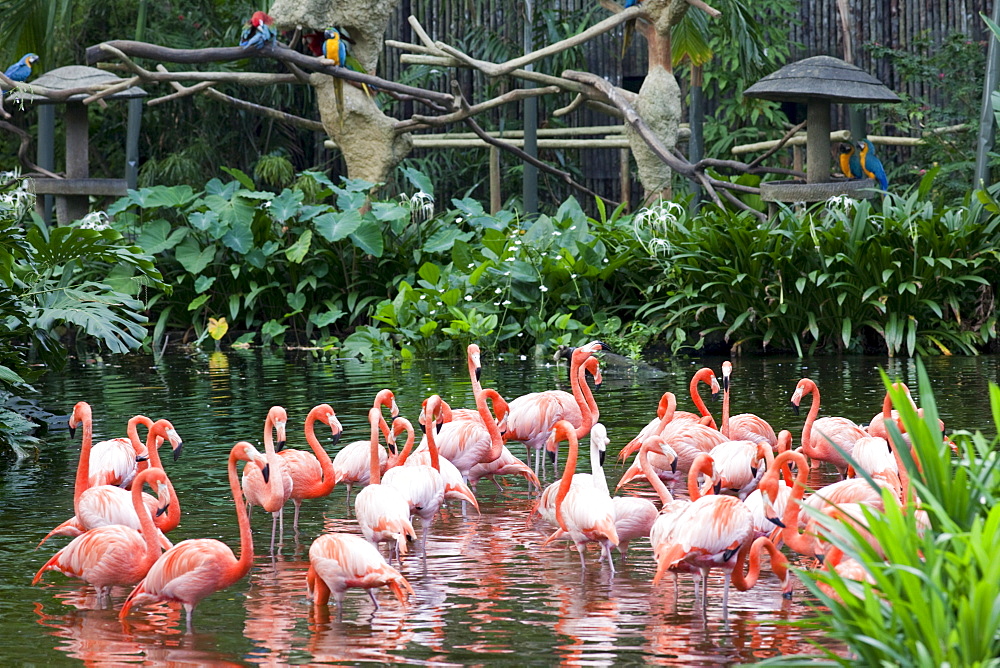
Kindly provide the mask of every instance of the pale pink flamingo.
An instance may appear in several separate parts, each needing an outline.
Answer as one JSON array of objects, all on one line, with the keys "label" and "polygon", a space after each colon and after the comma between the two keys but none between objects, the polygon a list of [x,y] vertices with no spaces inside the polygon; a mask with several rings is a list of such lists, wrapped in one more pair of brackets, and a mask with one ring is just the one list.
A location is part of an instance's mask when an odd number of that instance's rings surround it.
[{"label": "pale pink flamingo", "polygon": [[[346,504],[350,507],[352,489],[354,485],[363,486],[369,484],[370,462],[370,442],[366,440],[360,440],[349,443],[340,450],[334,458],[332,462],[336,484],[346,483],[347,488]],[[373,403],[373,408],[385,407],[390,409],[391,417],[395,418],[400,413],[392,391],[388,389],[378,391]],[[380,474],[386,470],[388,463],[388,455],[385,448],[379,444],[377,450]],[[380,427],[385,437],[390,439],[390,429],[380,411],[379,420]]]},{"label": "pale pink flamingo", "polygon": [[[904,438],[908,442],[909,438],[902,423],[899,411],[892,408],[892,397],[888,390],[884,397],[882,411],[871,419],[866,429],[869,435],[887,440],[891,439],[886,426],[888,422],[894,422]],[[911,396],[909,388],[904,383],[893,383],[892,389],[903,390],[912,408],[922,417],[923,413],[922,409],[918,409]]]},{"label": "pale pink flamingo", "polygon": [[752,413],[746,413],[730,416],[730,403],[732,364],[728,361],[724,361],[722,365],[723,383],[723,403],[721,432],[732,441],[747,440],[757,443],[766,443],[771,449],[777,445],[777,438],[773,429],[765,420]]},{"label": "pale pink flamingo", "polygon": [[249,519],[236,470],[236,461],[241,460],[259,466],[266,485],[270,478],[268,461],[248,442],[239,442],[232,448],[228,460],[228,478],[235,505],[240,535],[240,555],[238,559],[226,544],[214,539],[189,539],[176,544],[155,562],[144,579],[130,593],[118,616],[123,620],[134,606],[163,601],[179,601],[185,607],[188,633],[192,631],[193,611],[198,602],[210,594],[228,587],[240,580],[249,572],[253,559],[253,547]]},{"label": "pale pink flamingo", "polygon": [[[758,484],[757,488],[747,496],[744,502],[753,515],[754,533],[755,537],[773,534],[773,542],[780,541],[780,528],[768,518],[765,508],[763,496]],[[792,481],[790,470],[786,468],[783,472],[784,479],[779,478],[776,491],[776,498],[770,499],[774,517],[782,517],[793,487],[785,481]],[[791,443],[791,432],[783,429],[778,435],[778,447],[779,453],[789,450]],[[770,466],[774,466],[773,461]]]},{"label": "pale pink flamingo", "polygon": [[377,549],[361,537],[343,533],[322,534],[315,540],[309,550],[310,565],[307,576],[309,594],[315,606],[326,606],[332,592],[339,612],[342,607],[346,589],[361,588],[367,591],[376,609],[380,608],[372,589],[387,586],[402,604],[413,591],[408,582],[396,569],[389,565]]},{"label": "pale pink flamingo", "polygon": [[[369,452],[369,483],[355,498],[355,515],[365,538],[377,548],[380,542],[391,541],[395,544],[396,559],[401,561],[401,556],[406,553],[406,541],[415,539],[416,535],[409,519],[410,513],[409,503],[398,490],[381,483],[381,473],[378,454],[380,421],[384,421],[380,408],[373,407],[369,412],[370,433]],[[390,543],[390,558],[392,553],[392,543]]]},{"label": "pale pink flamingo", "polygon": [[[246,464],[243,470],[242,487],[249,510],[254,506],[260,506],[272,515],[271,551],[274,549],[276,532],[283,541],[283,509],[286,502],[291,498],[293,491],[293,481],[290,470],[285,461],[277,453],[285,444],[287,417],[285,409],[279,406],[274,406],[268,412],[264,427],[264,437],[265,457],[270,468],[271,483],[267,482],[262,475],[261,468],[253,462]],[[277,432],[277,446],[274,440],[274,432]],[[277,530],[280,521],[280,531]]]},{"label": "pale pink flamingo", "polygon": [[47,570],[55,570],[67,576],[79,578],[95,586],[99,601],[111,597],[111,588],[115,585],[133,585],[144,577],[161,554],[159,534],[142,496],[143,485],[147,483],[156,491],[158,498],[156,513],[163,514],[171,500],[166,476],[161,468],[148,468],[136,476],[130,493],[133,511],[139,519],[141,531],[122,525],[110,525],[94,528],[79,535],[47,561],[37,572],[32,582],[36,584]]},{"label": "pale pink flamingo", "polygon": [[129,419],[127,429],[127,437],[121,437],[98,442],[92,446],[89,464],[90,475],[89,486],[112,485],[128,488],[138,471],[139,462],[148,459],[148,453],[139,438],[137,428],[140,423],[150,428],[154,421],[143,415],[137,415]]},{"label": "pale pink flamingo", "polygon": [[712,459],[716,481],[721,493],[731,493],[743,500],[756,488],[767,467],[770,467],[774,459],[772,445],[765,441],[741,440],[730,440],[717,445],[709,454]]},{"label": "pale pink flamingo", "polygon": [[835,466],[843,478],[846,473],[848,463],[838,448],[850,455],[855,442],[868,434],[855,423],[843,417],[826,417],[817,419],[820,408],[820,394],[815,382],[807,378],[803,378],[798,383],[790,401],[797,412],[801,401],[807,394],[813,394],[813,400],[801,436],[801,452],[811,459],[828,462]]},{"label": "pale pink flamingo", "polygon": [[[411,422],[400,417],[394,419],[391,433],[388,439],[390,443],[394,443],[399,434],[406,430],[407,438],[403,450],[390,459],[390,465],[386,472],[397,465],[414,466],[433,466],[429,448],[424,445],[424,449],[412,450],[414,439],[414,432]],[[460,472],[455,465],[439,454],[437,460],[438,470],[444,483],[444,498],[458,500],[470,503],[479,512],[478,502],[472,489],[466,485]],[[446,409],[447,405],[442,399],[441,404],[442,410]],[[424,409],[422,408],[420,419],[424,419]],[[483,392],[494,392],[488,389]]]},{"label": "pale pink flamingo", "polygon": [[609,349],[607,345],[597,340],[575,349],[571,357],[570,376],[572,394],[559,390],[551,390],[523,395],[510,402],[504,441],[516,440],[524,443],[530,456],[534,451],[535,459],[535,474],[539,473],[539,460],[543,458],[541,451],[556,422],[566,418],[577,428],[589,431],[591,425],[589,421],[590,413],[586,395],[591,392],[588,385],[581,386],[578,375],[581,364],[598,350]]},{"label": "pale pink flamingo", "polygon": [[[714,372],[711,368],[703,367],[696,372],[690,381],[689,388],[692,401],[701,415],[683,411],[670,410],[671,416],[667,421],[676,420],[680,421],[687,420],[698,422],[715,429],[716,425],[713,418],[699,392],[700,383],[704,383],[710,386],[713,397],[717,396],[720,391],[720,386]],[[672,401],[676,409],[676,396],[670,392],[665,392],[661,397],[657,409],[657,415],[640,430],[639,434],[626,445],[619,457],[622,462],[628,455],[638,451],[644,441],[651,435],[661,433],[664,415],[668,410],[668,404]]]},{"label": "pale pink flamingo", "polygon": [[[52,535],[78,536],[85,531],[102,526],[121,524],[140,531],[140,517],[135,513],[129,491],[113,485],[98,485],[86,489],[75,498],[74,506],[77,514],[59,525],[47,534],[39,543],[39,547]],[[162,419],[150,425],[146,446],[152,466],[162,470],[162,464],[158,452],[159,445],[165,439],[170,441],[176,459],[182,447],[182,441],[169,420]],[[180,519],[180,510],[172,484],[167,478],[167,487],[173,501],[165,514],[155,514],[159,504],[156,498],[148,494],[143,494],[144,502],[154,516],[154,523],[163,534],[176,528]],[[163,536],[161,540],[165,547],[170,547],[170,541]]]},{"label": "pale pink flamingo", "polygon": [[343,428],[329,404],[320,404],[311,409],[305,421],[304,433],[312,454],[299,450],[284,448],[278,455],[284,460],[292,480],[292,493],[291,498],[295,507],[293,528],[297,530],[302,500],[325,497],[331,493],[336,481],[336,477],[331,460],[316,436],[315,424],[318,420],[332,429],[333,446],[338,442]]},{"label": "pale pink flamingo", "polygon": [[496,478],[497,476],[516,475],[521,475],[537,490],[541,491],[541,485],[533,470],[513,454],[504,446],[501,451],[501,455],[495,460],[487,464],[477,464],[470,470],[468,478],[470,488],[475,492],[478,481],[484,478],[492,479],[500,490],[503,490]]},{"label": "pale pink flamingo", "polygon": [[[589,488],[601,487],[602,481],[606,488],[606,481],[604,477],[603,464],[606,454],[604,449],[608,443],[607,438],[590,438],[590,455],[591,473],[576,473],[572,476],[571,485],[575,487],[579,485]],[[562,479],[557,480],[546,487],[535,504],[529,516],[529,523],[536,514],[547,524],[558,528],[559,524],[556,517],[556,502],[564,475]],[[554,429],[549,439],[556,439],[556,434]],[[599,432],[604,429],[601,424]],[[557,531],[561,536],[561,528]],[[551,536],[549,540],[555,540]]]},{"label": "pale pink flamingo", "polygon": [[[602,475],[593,475],[589,484],[574,479],[578,450],[576,429],[568,420],[559,420],[552,429],[556,441],[568,440],[568,454],[555,502],[555,513],[560,529],[568,534],[575,544],[580,555],[581,567],[585,569],[584,551],[587,542],[599,542],[602,549],[602,558],[606,556],[612,575],[615,571],[610,549],[618,545],[618,537],[615,525],[615,510]],[[557,531],[549,540],[561,532]]]},{"label": "pale pink flamingo", "polygon": [[[899,470],[891,445],[885,438],[870,436],[858,440],[855,444],[852,454],[852,459],[859,469],[874,479],[880,480],[892,486],[896,490],[896,496],[901,497]],[[853,465],[848,467],[847,478],[859,477]]]},{"label": "pale pink flamingo", "polygon": [[[656,585],[666,572],[684,562],[700,570],[705,580],[711,568],[722,568],[724,575],[723,618],[728,619],[728,597],[730,580],[738,560],[734,559],[753,533],[753,525],[751,513],[741,500],[729,496],[705,495],[694,500],[668,536],[666,546],[659,553],[657,570],[653,581]],[[705,457],[700,457],[699,462],[706,461]]]},{"label": "pale pink flamingo", "polygon": [[[394,429],[398,423],[408,434],[407,443],[396,465],[388,469],[383,477],[382,484],[397,490],[407,501],[411,517],[415,515],[421,518],[421,553],[426,560],[426,545],[430,527],[437,512],[444,500],[445,484],[440,469],[440,457],[437,449],[435,431],[433,427],[426,431],[430,465],[406,464],[413,442],[413,427],[406,418],[398,417],[394,420]],[[432,425],[440,411],[441,399],[437,394],[427,399],[426,410],[428,420]]]},{"label": "pale pink flamingo", "polygon": [[[840,548],[833,546],[824,557],[823,564],[824,571],[835,572],[841,579],[875,584],[875,579],[866,567],[853,558],[847,557]],[[826,595],[837,601],[842,600],[838,592],[825,581],[818,581],[818,588]]]}]

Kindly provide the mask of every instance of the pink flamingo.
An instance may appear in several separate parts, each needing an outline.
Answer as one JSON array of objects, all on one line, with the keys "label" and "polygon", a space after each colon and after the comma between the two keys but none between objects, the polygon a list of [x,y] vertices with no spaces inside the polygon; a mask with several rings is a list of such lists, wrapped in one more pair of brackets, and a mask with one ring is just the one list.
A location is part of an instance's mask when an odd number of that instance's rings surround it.
[{"label": "pink flamingo", "polygon": [[[700,383],[705,383],[710,386],[713,397],[717,396],[720,391],[720,386],[712,369],[704,367],[696,372],[690,381],[689,390],[692,400],[701,415],[697,415],[684,411],[676,412],[670,411],[672,417],[667,419],[667,423],[673,420],[689,420],[702,423],[715,430],[716,424],[699,392]],[[638,451],[644,441],[651,435],[660,433],[664,425],[663,420],[671,401],[676,409],[676,396],[670,392],[664,392],[659,402],[656,416],[640,430],[639,434],[627,444],[619,456],[620,461],[624,461],[627,456]]]},{"label": "pink flamingo", "polygon": [[765,420],[752,413],[746,413],[730,416],[730,402],[732,363],[725,360],[722,365],[723,383],[723,403],[721,432],[732,441],[747,440],[757,443],[765,443],[771,448],[777,445],[777,438],[773,429]]},{"label": "pink flamingo", "polygon": [[572,394],[559,390],[551,390],[523,395],[510,402],[507,423],[507,431],[504,435],[504,441],[516,440],[525,443],[530,458],[533,450],[535,455],[534,469],[537,476],[539,469],[539,460],[543,458],[540,452],[551,433],[555,422],[566,418],[577,428],[589,431],[591,424],[587,422],[590,414],[587,395],[590,391],[589,386],[580,384],[578,375],[580,366],[585,360],[599,350],[608,350],[609,346],[599,341],[594,341],[574,350],[571,358],[570,379]]},{"label": "pink flamingo", "polygon": [[[772,537],[776,541],[780,539],[780,528],[767,517],[763,496],[758,484],[757,488],[746,497],[744,503],[750,510],[753,517],[754,531],[754,537],[778,533]],[[786,468],[783,472],[784,479],[779,478],[776,491],[776,498],[772,499],[773,516],[780,518],[783,514],[793,487],[786,482],[792,480],[790,470]],[[780,453],[786,451],[790,448],[791,440],[791,432],[783,429],[778,435],[778,447]]]},{"label": "pink flamingo", "polygon": [[[435,428],[426,431],[430,465],[414,464],[406,465],[413,441],[413,427],[406,418],[398,417],[394,420],[394,428],[398,422],[408,433],[407,443],[399,458],[398,465],[388,469],[383,478],[383,485],[397,490],[407,501],[410,515],[417,515],[422,519],[421,551],[425,560],[427,537],[435,515],[443,502],[445,494],[445,485],[440,469],[440,458],[436,443]],[[440,410],[441,399],[437,394],[428,399],[426,409],[429,422],[433,423]]]},{"label": "pink flamingo", "polygon": [[144,579],[130,593],[118,616],[123,620],[134,606],[163,601],[178,601],[185,607],[188,633],[192,631],[193,608],[204,598],[214,592],[227,588],[241,579],[249,572],[253,559],[253,547],[249,519],[236,469],[238,459],[259,466],[266,485],[269,479],[269,463],[251,444],[239,441],[231,450],[228,461],[228,477],[235,505],[240,534],[240,555],[238,559],[227,545],[214,539],[189,539],[176,544],[155,562]]},{"label": "pink flamingo", "polygon": [[[264,479],[260,467],[251,462],[243,467],[242,487],[249,509],[256,505],[272,514],[271,551],[274,549],[276,532],[280,521],[280,536],[283,541],[283,507],[293,494],[293,481],[290,470],[284,459],[278,456],[277,452],[283,448],[286,442],[285,433],[287,418],[286,410],[279,406],[273,406],[269,411],[265,420],[264,433],[265,454],[273,481],[269,483]],[[274,440],[273,433],[277,432],[277,446]]]},{"label": "pink flamingo", "polygon": [[313,453],[292,449],[284,449],[278,454],[284,461],[292,478],[292,493],[291,498],[295,507],[293,527],[297,531],[301,504],[304,499],[320,498],[329,495],[335,485],[336,477],[331,460],[316,436],[315,425],[317,420],[331,428],[334,446],[338,442],[342,431],[342,427],[333,410],[328,404],[320,404],[311,409],[305,422],[305,438]]},{"label": "pink flamingo", "polygon": [[494,481],[498,488],[503,490],[496,478],[497,476],[516,475],[521,475],[537,490],[541,490],[540,482],[532,469],[514,455],[504,446],[501,450],[501,455],[495,460],[487,464],[480,463],[473,466],[468,475],[469,487],[475,492],[478,481],[484,478],[488,478]]},{"label": "pink flamingo", "polygon": [[130,494],[133,510],[139,519],[141,531],[122,525],[110,525],[94,528],[79,535],[47,561],[35,574],[32,584],[36,584],[46,571],[54,570],[71,577],[77,577],[95,586],[99,601],[111,597],[111,588],[115,585],[132,585],[145,577],[150,568],[160,556],[161,550],[157,529],[142,495],[143,485],[147,483],[156,490],[159,500],[156,504],[158,514],[165,512],[171,500],[167,479],[162,469],[150,467],[136,475]]},{"label": "pink flamingo", "polygon": [[[394,443],[399,434],[406,430],[407,437],[403,450],[393,458],[390,458],[390,466],[386,472],[397,466],[421,466],[434,467],[428,446],[417,450],[412,450],[414,439],[414,430],[411,423],[400,417],[396,417],[393,422],[392,432],[389,438],[390,443]],[[466,485],[460,472],[456,466],[439,454],[437,461],[438,470],[444,483],[444,499],[454,499],[470,503],[479,512],[478,502],[473,491]],[[442,411],[447,410],[447,405],[442,399],[441,404]],[[420,420],[424,419],[425,411],[422,407]],[[488,389],[483,392],[495,392]]]},{"label": "pink flamingo", "polygon": [[[569,448],[566,462],[556,498],[555,513],[560,529],[568,534],[575,544],[581,560],[581,567],[585,569],[584,551],[587,542],[600,542],[602,549],[602,557],[606,557],[612,574],[616,572],[610,550],[618,544],[614,505],[607,490],[606,481],[602,488],[596,476],[592,476],[590,485],[576,480],[574,475],[578,453],[578,443],[575,427],[568,420],[560,420],[554,425],[553,434],[557,441],[567,440]],[[545,542],[557,536],[558,531]]]},{"label": "pink flamingo", "polygon": [[143,415],[137,415],[128,420],[127,436],[101,441],[92,446],[89,465],[90,474],[88,486],[113,485],[128,489],[139,469],[138,464],[149,457],[138,436],[137,428],[140,423],[150,428],[154,421]]},{"label": "pink flamingo", "polygon": [[820,394],[814,381],[805,377],[798,382],[791,399],[792,406],[797,411],[801,401],[808,393],[814,396],[801,436],[801,452],[813,460],[829,462],[834,465],[843,477],[846,473],[848,463],[838,448],[850,455],[853,450],[854,443],[868,434],[852,421],[842,417],[826,417],[816,420],[820,407]]},{"label": "pink flamingo", "polygon": [[339,611],[342,610],[344,596],[347,589],[352,588],[366,589],[376,610],[380,607],[372,590],[386,585],[401,603],[414,591],[404,577],[386,561],[377,549],[361,537],[343,533],[323,534],[315,540],[309,550],[310,565],[307,576],[309,594],[315,606],[326,606],[332,591]]},{"label": "pink flamingo", "polygon": [[377,548],[380,542],[394,541],[397,560],[401,561],[401,556],[406,553],[406,541],[415,539],[416,535],[409,519],[410,513],[409,503],[399,491],[387,485],[381,484],[381,473],[378,454],[379,442],[379,421],[383,420],[380,408],[373,407],[369,412],[369,420],[371,428],[369,458],[369,484],[355,497],[355,515],[365,538]]},{"label": "pink flamingo", "polygon": [[[362,440],[349,443],[337,453],[332,462],[335,478],[335,484],[345,483],[347,487],[346,503],[350,507],[352,488],[355,485],[363,486],[369,484],[369,474],[370,470],[369,453],[370,444],[368,440]],[[400,413],[392,391],[388,389],[383,389],[378,392],[373,403],[373,408],[386,407],[390,409],[390,414],[394,418]],[[386,470],[388,462],[388,456],[384,447],[379,444],[377,450],[380,474]],[[380,427],[387,440],[390,436],[390,429],[380,411],[379,420]]]},{"label": "pink flamingo", "polygon": [[767,467],[771,466],[774,458],[771,444],[764,441],[740,440],[730,440],[722,443],[713,448],[709,454],[712,459],[717,483],[721,492],[731,493],[743,500],[756,488]]},{"label": "pink flamingo", "polygon": [[[90,529],[108,525],[122,524],[138,531],[141,527],[140,518],[134,511],[129,491],[113,485],[99,485],[86,488],[74,498],[75,515],[52,530],[39,543],[39,547],[52,535],[78,536]],[[169,420],[162,419],[150,424],[146,446],[152,468],[163,469],[157,448],[164,439],[168,439],[172,446],[175,460],[181,451],[182,441]],[[173,487],[168,478],[167,485],[171,498],[175,500],[165,514],[156,513],[159,503],[155,497],[143,493],[144,502],[154,517],[154,522],[160,532],[166,533],[176,528],[180,519],[180,510]],[[170,547],[170,541],[162,536],[161,541],[165,547]]]}]

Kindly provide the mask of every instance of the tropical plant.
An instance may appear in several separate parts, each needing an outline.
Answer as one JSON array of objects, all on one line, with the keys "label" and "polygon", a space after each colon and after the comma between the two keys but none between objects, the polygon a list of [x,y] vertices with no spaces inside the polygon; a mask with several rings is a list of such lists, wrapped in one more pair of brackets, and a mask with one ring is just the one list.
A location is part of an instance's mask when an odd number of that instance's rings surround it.
[{"label": "tropical plant", "polygon": [[702,348],[710,336],[730,346],[760,345],[763,349],[791,350],[800,355],[825,349],[846,350],[884,349],[891,355],[973,353],[996,338],[996,318],[992,286],[997,284],[1000,219],[993,215],[981,223],[979,209],[935,208],[928,200],[936,171],[932,170],[917,187],[901,195],[889,194],[878,204],[836,198],[802,213],[788,209],[780,210],[772,226],[763,226],[750,214],[710,210],[692,219],[678,206],[670,222],[638,230],[654,261],[662,267],[664,279],[646,288],[648,302],[636,314],[657,328],[674,350],[686,347]]},{"label": "tropical plant", "polygon": [[[994,557],[1000,541],[1000,457],[996,454],[1000,439],[960,431],[951,436],[960,454],[956,460],[942,438],[929,380],[919,361],[918,370],[923,417],[917,415],[902,390],[890,390],[912,444],[912,453],[893,423],[889,428],[916,495],[902,506],[885,490],[885,512],[865,512],[868,535],[864,536],[852,525],[818,515],[829,542],[860,563],[869,581],[850,580],[831,570],[800,571],[800,577],[823,605],[807,623],[847,646],[847,657],[827,648],[822,657],[781,657],[764,665],[827,665],[994,666],[1000,663],[1000,562]],[[994,421],[1000,428],[1000,388],[991,384],[990,395]]]}]

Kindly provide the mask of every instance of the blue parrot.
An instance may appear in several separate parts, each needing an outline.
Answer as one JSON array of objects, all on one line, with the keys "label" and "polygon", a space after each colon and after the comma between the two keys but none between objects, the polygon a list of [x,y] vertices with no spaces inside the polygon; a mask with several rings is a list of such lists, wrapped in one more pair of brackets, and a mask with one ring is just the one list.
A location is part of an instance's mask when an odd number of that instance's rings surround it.
[{"label": "blue parrot", "polygon": [[23,82],[27,80],[32,72],[32,65],[39,60],[39,55],[32,53],[28,53],[20,58],[17,62],[7,68],[4,73],[6,77],[17,82]]},{"label": "blue parrot", "polygon": [[861,179],[864,175],[861,168],[860,157],[853,144],[849,143],[841,143],[840,147],[839,162],[841,170],[844,176],[849,179]]},{"label": "blue parrot", "polygon": [[243,30],[241,37],[240,46],[245,49],[252,47],[260,49],[269,43],[273,43],[276,39],[276,32],[271,28],[274,19],[262,11],[255,11],[251,17],[250,21],[245,24]]},{"label": "blue parrot", "polygon": [[[324,57],[334,62],[335,65],[346,68],[361,73],[367,73],[359,61],[347,52],[346,38],[335,28],[330,28],[324,32],[325,40],[323,44],[323,53]],[[372,98],[372,89],[366,84],[362,83],[361,86],[368,96]]]},{"label": "blue parrot", "polygon": [[857,146],[860,151],[860,162],[861,168],[865,176],[877,180],[881,189],[887,192],[888,180],[883,165],[874,152],[874,147],[868,139],[858,141]]}]

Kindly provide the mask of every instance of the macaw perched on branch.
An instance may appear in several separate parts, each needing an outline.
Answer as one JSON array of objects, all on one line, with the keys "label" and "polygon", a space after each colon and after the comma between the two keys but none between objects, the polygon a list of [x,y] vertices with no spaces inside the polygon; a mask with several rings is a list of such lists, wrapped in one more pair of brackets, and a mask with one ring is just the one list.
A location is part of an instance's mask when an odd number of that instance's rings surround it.
[{"label": "macaw perched on branch", "polygon": [[840,148],[839,160],[841,171],[846,178],[852,179],[861,179],[864,175],[861,168],[861,161],[858,153],[855,149],[854,145],[850,143],[841,143]]},{"label": "macaw perched on branch", "polygon": [[[633,19],[626,22],[624,28],[622,48],[622,58],[624,58],[628,47],[630,43],[635,30],[636,20]],[[625,9],[635,6],[642,0],[626,0],[624,6]]]},{"label": "macaw perched on branch", "polygon": [[252,47],[260,49],[269,43],[273,43],[276,39],[276,33],[271,27],[273,24],[274,19],[262,11],[255,11],[248,22],[244,26],[240,42],[240,46],[245,49]]},{"label": "macaw perched on branch", "polygon": [[[323,44],[323,56],[336,66],[345,68],[362,73],[366,73],[360,62],[348,53],[346,43],[348,38],[335,28],[330,28],[324,32],[325,40]],[[337,77],[334,82],[338,112],[342,124],[344,112],[343,81]],[[369,97],[373,96],[370,87],[362,82],[361,87]]]},{"label": "macaw perched on branch", "polygon": [[887,191],[888,183],[887,177],[883,166],[881,162],[874,152],[874,148],[871,142],[866,139],[862,139],[856,144],[860,152],[860,165],[864,175],[878,181],[881,190]]},{"label": "macaw perched on branch", "polygon": [[20,58],[18,61],[10,66],[5,70],[4,75],[10,79],[17,82],[23,82],[27,80],[32,72],[32,65],[39,60],[39,56],[34,53],[28,53]]}]

